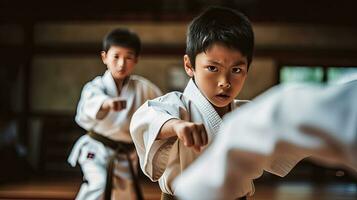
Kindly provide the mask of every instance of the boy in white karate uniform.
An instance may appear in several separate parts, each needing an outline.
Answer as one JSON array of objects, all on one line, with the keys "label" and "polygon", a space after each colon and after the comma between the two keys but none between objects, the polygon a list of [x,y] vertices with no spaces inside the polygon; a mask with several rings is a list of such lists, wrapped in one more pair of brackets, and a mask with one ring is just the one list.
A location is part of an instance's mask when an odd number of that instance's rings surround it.
[{"label": "boy in white karate uniform", "polygon": [[[158,181],[162,192],[162,199],[174,199],[175,189],[172,185],[173,180],[201,154],[206,145],[210,144],[217,134],[222,122],[223,116],[237,107],[241,101],[235,99],[243,87],[252,58],[254,43],[254,36],[250,22],[244,15],[233,10],[225,8],[214,7],[208,9],[192,21],[188,28],[186,55],[184,55],[184,67],[186,72],[191,78],[183,93],[177,92],[172,92],[153,100],[148,101],[142,106],[137,111],[133,116],[130,126],[131,134],[138,153],[141,167],[144,173],[153,181]],[[253,190],[252,181],[242,184],[243,196],[250,194]]]},{"label": "boy in white karate uniform", "polygon": [[[82,185],[76,199],[91,200],[102,199],[105,188],[104,199],[110,199],[113,187],[115,199],[130,199],[132,195],[133,174],[131,170],[137,166],[137,157],[135,150],[129,131],[129,126],[132,115],[145,101],[162,95],[160,90],[152,83],[144,78],[136,75],[131,75],[138,60],[141,48],[141,43],[139,37],[134,33],[126,29],[115,29],[106,35],[103,41],[103,50],[101,54],[102,61],[108,68],[104,74],[95,78],[84,86],[77,109],[77,113],[75,119],[78,124],[89,132],[77,141],[68,159],[69,163],[74,167],[78,161],[81,167],[85,181]],[[138,189],[134,180],[134,188]]]}]

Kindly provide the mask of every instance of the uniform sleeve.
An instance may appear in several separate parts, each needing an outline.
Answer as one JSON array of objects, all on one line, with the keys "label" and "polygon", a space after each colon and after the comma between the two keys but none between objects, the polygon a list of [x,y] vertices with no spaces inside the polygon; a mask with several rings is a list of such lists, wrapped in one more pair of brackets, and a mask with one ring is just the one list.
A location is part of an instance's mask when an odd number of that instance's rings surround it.
[{"label": "uniform sleeve", "polygon": [[163,173],[166,167],[172,145],[176,139],[175,138],[160,140],[156,140],[158,134],[164,123],[171,119],[180,119],[180,110],[185,110],[180,97],[171,93],[170,94],[148,101],[139,108],[133,115],[130,126],[130,132],[138,154],[142,171],[153,181],[157,181]]},{"label": "uniform sleeve", "polygon": [[91,82],[85,85],[82,91],[79,103],[78,104],[77,111],[75,119],[78,125],[87,130],[89,130],[93,128],[97,122],[96,117],[97,114],[101,106],[105,100],[109,98],[104,92],[104,88],[102,87],[98,84]]}]

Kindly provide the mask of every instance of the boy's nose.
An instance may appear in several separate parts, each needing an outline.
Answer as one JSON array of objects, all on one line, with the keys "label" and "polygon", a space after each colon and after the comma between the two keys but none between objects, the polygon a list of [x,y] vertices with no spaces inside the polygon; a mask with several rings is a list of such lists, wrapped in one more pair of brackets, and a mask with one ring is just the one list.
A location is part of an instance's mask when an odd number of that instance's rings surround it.
[{"label": "boy's nose", "polygon": [[124,66],[125,62],[125,60],[121,58],[121,59],[118,60],[118,64],[120,67]]},{"label": "boy's nose", "polygon": [[231,84],[228,82],[220,82],[219,85],[219,87],[227,89],[231,87]]}]

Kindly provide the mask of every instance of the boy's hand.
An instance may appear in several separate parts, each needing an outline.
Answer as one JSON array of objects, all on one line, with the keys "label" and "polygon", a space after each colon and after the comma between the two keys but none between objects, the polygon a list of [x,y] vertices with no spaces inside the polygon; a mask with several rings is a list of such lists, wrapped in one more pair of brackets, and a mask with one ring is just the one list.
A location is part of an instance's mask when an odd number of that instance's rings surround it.
[{"label": "boy's hand", "polygon": [[184,145],[188,147],[192,147],[195,151],[200,152],[203,146],[207,145],[208,141],[208,138],[204,125],[200,123],[197,123],[189,122],[181,120],[177,120],[172,125],[173,130],[176,134],[179,139],[183,141]]},{"label": "boy's hand", "polygon": [[120,97],[115,97],[117,98],[113,98],[105,100],[102,106],[103,109],[106,110],[120,111],[126,108],[126,100],[124,100],[124,99]]},{"label": "boy's hand", "polygon": [[96,116],[97,117],[95,118],[100,120],[105,118],[109,112],[111,110],[116,111],[114,112],[120,111],[126,108],[126,100],[120,97],[115,97],[117,98],[111,98],[104,101],[101,107]]}]

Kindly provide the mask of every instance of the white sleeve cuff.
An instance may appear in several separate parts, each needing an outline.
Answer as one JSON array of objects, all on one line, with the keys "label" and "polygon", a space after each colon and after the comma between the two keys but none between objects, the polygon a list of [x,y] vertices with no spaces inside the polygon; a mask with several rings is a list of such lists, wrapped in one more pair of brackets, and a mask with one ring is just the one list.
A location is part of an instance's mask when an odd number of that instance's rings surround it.
[{"label": "white sleeve cuff", "polygon": [[151,123],[148,132],[151,134],[147,134],[143,137],[146,137],[145,141],[148,141],[145,145],[147,150],[145,157],[145,164],[144,168],[147,173],[152,175],[150,177],[153,181],[157,181],[165,170],[169,155],[170,150],[174,141],[171,138],[162,140],[156,140],[158,134],[163,125],[169,120],[174,119],[179,119],[173,116],[166,113],[158,113],[159,117],[157,117],[157,121]]}]

